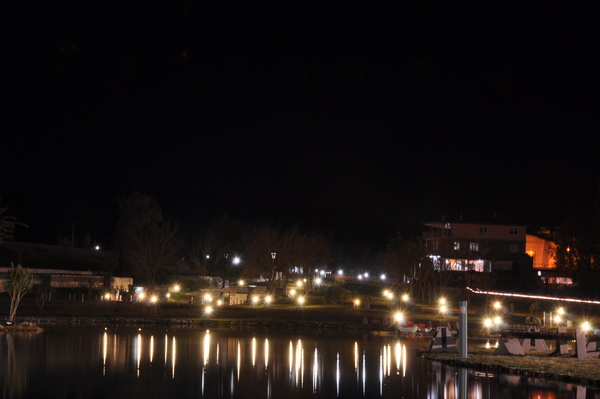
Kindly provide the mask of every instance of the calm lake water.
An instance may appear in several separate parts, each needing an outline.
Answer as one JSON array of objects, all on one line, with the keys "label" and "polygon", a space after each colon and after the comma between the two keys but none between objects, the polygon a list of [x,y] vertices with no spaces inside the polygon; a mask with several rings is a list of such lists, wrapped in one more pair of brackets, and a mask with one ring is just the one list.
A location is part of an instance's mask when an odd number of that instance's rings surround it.
[{"label": "calm lake water", "polygon": [[0,333],[0,376],[3,398],[308,398],[445,398],[600,398],[600,390],[518,376],[488,374],[452,367],[415,356],[416,347],[427,346],[428,341],[358,334],[273,332],[249,332],[234,330],[211,330],[138,328],[50,327],[41,333]]}]

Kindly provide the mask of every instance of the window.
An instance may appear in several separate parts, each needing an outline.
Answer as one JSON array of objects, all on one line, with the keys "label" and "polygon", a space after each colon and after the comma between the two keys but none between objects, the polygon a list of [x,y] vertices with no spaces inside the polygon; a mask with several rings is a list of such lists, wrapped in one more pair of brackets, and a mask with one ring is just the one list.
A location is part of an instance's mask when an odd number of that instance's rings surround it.
[{"label": "window", "polygon": [[436,240],[435,239],[432,243],[432,249],[436,251],[439,250],[439,242]]},{"label": "window", "polygon": [[460,242],[456,241],[455,243],[454,241],[454,250],[460,250]]},{"label": "window", "polygon": [[518,244],[510,244],[509,247],[509,252],[512,253],[518,253],[520,245]]},{"label": "window", "polygon": [[515,235],[518,234],[518,228],[514,227],[511,227],[509,230],[509,234],[511,235]]},{"label": "window", "polygon": [[480,226],[480,234],[486,234],[488,231],[487,226]]},{"label": "window", "polygon": [[470,244],[470,250],[473,251],[479,251],[479,243],[473,242],[471,243]]}]

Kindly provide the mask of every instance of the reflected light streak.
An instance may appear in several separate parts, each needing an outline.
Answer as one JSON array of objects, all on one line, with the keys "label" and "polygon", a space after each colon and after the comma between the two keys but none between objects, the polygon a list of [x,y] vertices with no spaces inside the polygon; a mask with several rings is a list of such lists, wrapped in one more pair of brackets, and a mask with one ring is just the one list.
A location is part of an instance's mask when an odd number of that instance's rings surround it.
[{"label": "reflected light streak", "polygon": [[253,368],[255,367],[256,355],[256,339],[254,336],[252,339],[251,349],[252,351],[251,355],[252,359],[251,358]]},{"label": "reflected light streak", "polygon": [[402,345],[402,368],[403,372],[402,376],[404,377],[406,376],[406,372],[407,358],[406,345]]},{"label": "reflected light streak", "polygon": [[154,339],[153,335],[151,335],[150,340],[150,363],[154,362],[153,361],[154,347]]},{"label": "reflected light streak", "polygon": [[354,369],[356,373],[358,370],[359,363],[359,358],[358,345],[356,341],[354,344]]},{"label": "reflected light streak", "polygon": [[175,375],[176,357],[176,340],[175,336],[173,336],[172,341],[172,378],[173,380]]},{"label": "reflected light streak", "polygon": [[210,333],[207,331],[204,337],[203,342],[203,364],[206,365],[208,364],[210,351]]},{"label": "reflected light streak", "polygon": [[103,375],[105,375],[106,369],[106,365],[108,346],[108,337],[106,332],[104,332],[103,337]]},{"label": "reflected light streak", "polygon": [[365,395],[366,385],[366,351],[363,351],[362,358],[362,390],[363,396]]},{"label": "reflected light streak", "polygon": [[164,360],[165,368],[166,369],[168,358],[168,336],[169,335],[165,334],[165,356]]},{"label": "reflected light streak", "polygon": [[288,355],[289,357],[289,361],[290,377],[291,377],[293,370],[293,357],[294,359],[293,352],[293,345],[291,340],[290,339],[289,346],[289,351]]},{"label": "reflected light streak", "polygon": [[269,361],[269,343],[268,339],[265,339],[264,348],[265,367],[265,370],[267,370]]},{"label": "reflected light streak", "polygon": [[385,346],[380,350],[379,363],[379,395],[382,396],[383,376],[384,372],[385,356],[386,347]]},{"label": "reflected light streak", "polygon": [[388,343],[387,348],[387,353],[385,367],[386,365],[386,376],[390,376],[391,374],[391,366],[392,352],[391,347]]},{"label": "reflected light streak", "polygon": [[139,377],[139,372],[141,356],[142,343],[141,342],[141,334],[138,334],[137,338],[136,349],[137,373],[137,377]]},{"label": "reflected light streak", "polygon": [[341,377],[340,366],[340,354],[338,351],[336,354],[336,396],[339,397],[340,389],[340,381]]},{"label": "reflected light streak", "polygon": [[241,345],[239,339],[237,342],[237,381],[239,382],[240,377],[241,361]]},{"label": "reflected light streak", "polygon": [[399,342],[397,342],[395,346],[395,352],[394,350],[396,362],[396,371],[398,375],[399,373],[401,361],[401,347]]},{"label": "reflected light streak", "polygon": [[303,386],[303,351],[302,342],[299,338],[296,348],[295,361],[296,387],[298,387],[300,381],[300,386]]},{"label": "reflected light streak", "polygon": [[316,345],[315,346],[314,354],[313,367],[313,393],[317,393],[318,383],[318,374],[319,370],[318,363],[318,351]]}]

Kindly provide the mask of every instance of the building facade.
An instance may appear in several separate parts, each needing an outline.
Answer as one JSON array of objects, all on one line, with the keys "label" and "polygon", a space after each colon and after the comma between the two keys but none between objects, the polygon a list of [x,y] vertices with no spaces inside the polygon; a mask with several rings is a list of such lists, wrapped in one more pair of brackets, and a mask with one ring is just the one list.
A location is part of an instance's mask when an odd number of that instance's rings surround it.
[{"label": "building facade", "polygon": [[490,272],[500,270],[510,271],[514,269],[520,257],[526,253],[526,225],[492,215],[468,215],[458,214],[458,215],[436,221],[424,223],[426,230],[423,235],[426,244],[427,254],[431,258],[436,270]]}]

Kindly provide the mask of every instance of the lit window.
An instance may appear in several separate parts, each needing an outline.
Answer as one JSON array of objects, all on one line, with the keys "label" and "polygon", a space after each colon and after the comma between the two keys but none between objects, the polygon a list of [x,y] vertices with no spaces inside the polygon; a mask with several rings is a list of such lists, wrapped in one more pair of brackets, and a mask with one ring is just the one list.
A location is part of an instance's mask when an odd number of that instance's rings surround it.
[{"label": "lit window", "polygon": [[454,250],[460,250],[460,242],[454,242]]},{"label": "lit window", "polygon": [[514,227],[511,227],[509,231],[510,236],[511,235],[515,235],[518,234],[518,228]]},{"label": "lit window", "polygon": [[487,226],[480,226],[480,234],[484,234],[488,232]]},{"label": "lit window", "polygon": [[512,253],[518,253],[520,248],[519,244],[510,244],[509,247],[509,252]]},{"label": "lit window", "polygon": [[479,251],[479,243],[472,243],[474,242],[470,243],[470,250],[473,251]]}]

